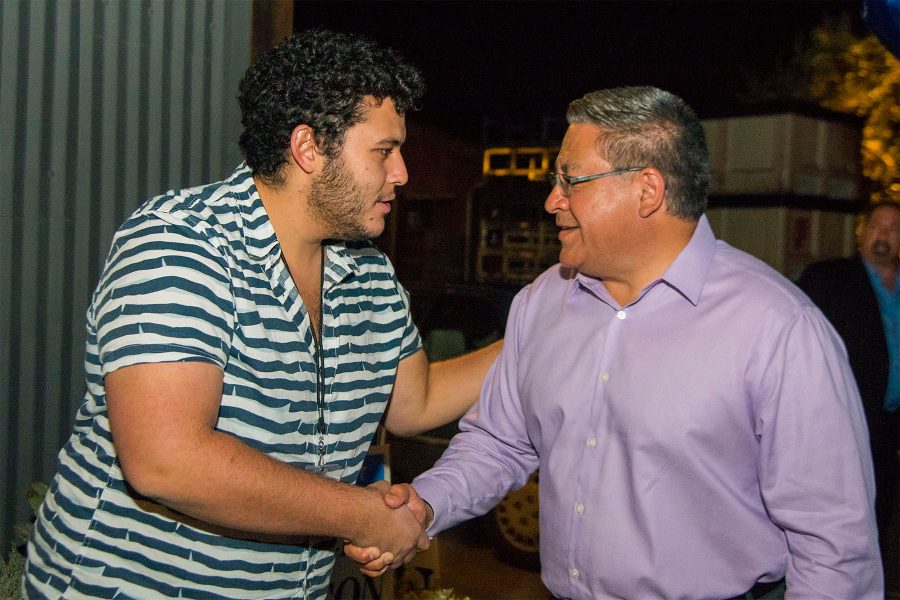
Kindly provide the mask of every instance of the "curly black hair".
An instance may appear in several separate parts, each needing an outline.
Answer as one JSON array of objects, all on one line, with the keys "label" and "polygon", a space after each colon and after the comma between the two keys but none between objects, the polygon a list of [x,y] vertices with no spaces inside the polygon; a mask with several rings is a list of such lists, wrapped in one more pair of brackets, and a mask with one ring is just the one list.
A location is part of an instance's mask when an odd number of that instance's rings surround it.
[{"label": "curly black hair", "polygon": [[363,98],[370,95],[380,102],[390,96],[399,114],[416,109],[424,92],[424,82],[420,72],[389,48],[381,46],[361,36],[322,30],[307,30],[288,37],[247,69],[239,87],[243,129],[239,142],[244,157],[254,175],[273,185],[283,185],[282,167],[285,163],[292,131],[299,123],[312,127],[317,144],[328,157],[338,156],[347,129],[363,119]]}]

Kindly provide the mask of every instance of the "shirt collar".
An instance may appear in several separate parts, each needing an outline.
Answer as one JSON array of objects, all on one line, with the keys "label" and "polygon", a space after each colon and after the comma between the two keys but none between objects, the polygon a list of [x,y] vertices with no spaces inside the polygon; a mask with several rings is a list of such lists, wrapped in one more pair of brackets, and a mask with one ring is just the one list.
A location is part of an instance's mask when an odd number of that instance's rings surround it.
[{"label": "shirt collar", "polygon": [[[641,292],[632,304],[640,300],[649,290],[660,282],[664,282],[677,291],[692,304],[697,305],[715,252],[716,239],[706,216],[702,215],[688,243],[660,278],[649,283]],[[600,280],[578,273],[572,285],[579,285],[591,291],[605,301],[612,302],[607,290]]]},{"label": "shirt collar", "polygon": [[325,277],[327,283],[334,285],[351,275],[360,271],[359,266],[351,250],[351,247],[360,244],[371,246],[370,242],[363,242],[352,244],[349,248],[347,242],[331,240],[326,242],[327,256]]},{"label": "shirt collar", "polygon": [[681,294],[694,305],[698,304],[715,252],[717,241],[705,214],[700,218],[689,242],[665,272],[661,278],[666,283]]},{"label": "shirt collar", "polygon": [[[264,262],[266,269],[270,268],[281,258],[281,248],[271,222],[259,195],[250,170],[246,163],[242,163],[227,180],[227,185],[231,188],[233,196],[238,200],[240,206],[244,246],[251,259]],[[332,284],[341,281],[350,274],[359,272],[359,266],[345,243],[340,241],[328,241],[326,247],[330,250],[327,256],[326,279]]]},{"label": "shirt collar", "polygon": [[232,174],[227,181],[233,196],[239,203],[244,246],[250,258],[259,261],[265,261],[267,269],[280,257],[281,251],[274,229],[262,202],[250,170],[246,163],[242,163]]}]

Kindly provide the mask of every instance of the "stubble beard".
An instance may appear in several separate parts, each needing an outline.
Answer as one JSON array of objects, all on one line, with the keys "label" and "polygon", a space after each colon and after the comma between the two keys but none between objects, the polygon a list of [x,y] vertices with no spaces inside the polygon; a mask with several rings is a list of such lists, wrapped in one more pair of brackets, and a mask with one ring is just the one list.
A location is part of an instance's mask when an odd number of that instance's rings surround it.
[{"label": "stubble beard", "polygon": [[309,191],[307,204],[312,217],[324,230],[329,239],[337,239],[349,241],[361,241],[375,237],[365,228],[366,201],[363,193],[339,154],[328,161],[321,173],[313,182]]}]

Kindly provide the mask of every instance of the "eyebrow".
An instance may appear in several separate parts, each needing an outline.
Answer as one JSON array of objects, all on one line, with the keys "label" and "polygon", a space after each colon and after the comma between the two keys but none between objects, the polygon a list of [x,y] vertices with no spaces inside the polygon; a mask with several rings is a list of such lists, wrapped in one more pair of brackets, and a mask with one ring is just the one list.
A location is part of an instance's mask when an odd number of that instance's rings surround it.
[{"label": "eyebrow", "polygon": [[556,168],[557,172],[566,173],[568,173],[569,169],[574,167],[578,165],[576,164],[571,164],[568,162],[566,162],[561,164],[557,164]]},{"label": "eyebrow", "polygon": [[381,140],[376,144],[386,144],[397,147],[401,146],[403,143],[403,141],[396,138],[386,138]]}]

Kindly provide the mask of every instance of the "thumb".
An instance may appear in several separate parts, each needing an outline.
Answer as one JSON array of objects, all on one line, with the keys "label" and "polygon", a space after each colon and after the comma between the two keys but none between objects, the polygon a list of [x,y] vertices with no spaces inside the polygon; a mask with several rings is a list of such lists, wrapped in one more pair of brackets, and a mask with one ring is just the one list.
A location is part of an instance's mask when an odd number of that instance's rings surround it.
[{"label": "thumb", "polygon": [[399,508],[405,505],[409,501],[410,495],[409,491],[405,485],[392,485],[384,497],[384,501],[387,506],[393,509]]}]

